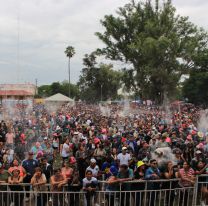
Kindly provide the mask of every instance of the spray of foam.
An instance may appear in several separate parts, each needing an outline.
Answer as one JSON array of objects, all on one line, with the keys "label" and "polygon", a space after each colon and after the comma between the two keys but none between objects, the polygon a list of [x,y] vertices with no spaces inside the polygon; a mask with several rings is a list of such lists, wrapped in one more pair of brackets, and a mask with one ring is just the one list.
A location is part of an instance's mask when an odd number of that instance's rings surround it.
[{"label": "spray of foam", "polygon": [[198,129],[203,132],[208,132],[208,109],[204,110],[203,109],[200,113],[200,117],[198,123]]},{"label": "spray of foam", "polygon": [[175,166],[176,162],[176,159],[174,154],[172,153],[171,148],[167,147],[163,147],[165,148],[159,148],[155,150],[156,151],[151,153],[152,158],[157,160],[159,166],[166,164],[168,161],[172,161],[172,162]]},{"label": "spray of foam", "polygon": [[45,106],[46,110],[51,114],[53,114],[57,112],[60,108],[62,104],[63,103],[58,102],[54,103],[55,102],[48,102],[50,103],[46,103]]},{"label": "spray of foam", "polygon": [[33,103],[31,99],[19,100],[11,99],[7,99],[2,101],[2,106],[1,104],[2,110],[1,119],[4,120],[21,120],[26,116],[32,112],[33,107]]},{"label": "spray of foam", "polygon": [[169,100],[166,94],[164,94],[163,106],[165,119],[168,124],[171,124],[171,117],[170,104]]},{"label": "spray of foam", "polygon": [[99,107],[102,115],[105,116],[109,117],[111,114],[111,110],[108,106],[104,106],[100,104],[99,103]]},{"label": "spray of foam", "polygon": [[132,116],[130,115],[134,113],[133,109],[131,109],[130,105],[130,101],[126,95],[124,98],[123,108],[122,111],[119,111],[118,116],[123,117],[130,116]]}]

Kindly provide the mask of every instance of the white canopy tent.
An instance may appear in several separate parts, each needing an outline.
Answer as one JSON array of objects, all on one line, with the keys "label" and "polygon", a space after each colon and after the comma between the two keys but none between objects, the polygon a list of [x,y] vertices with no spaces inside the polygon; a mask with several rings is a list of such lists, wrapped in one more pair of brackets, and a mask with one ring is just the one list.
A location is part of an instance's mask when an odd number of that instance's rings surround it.
[{"label": "white canopy tent", "polygon": [[57,111],[60,107],[61,105],[66,104],[70,107],[74,105],[75,101],[72,99],[62,94],[58,93],[54,95],[45,99],[45,105],[48,110],[48,111],[52,113]]},{"label": "white canopy tent", "polygon": [[63,103],[66,102],[64,103],[70,102],[74,102],[74,100],[60,93],[58,93],[45,99],[45,103],[54,102],[58,102]]}]

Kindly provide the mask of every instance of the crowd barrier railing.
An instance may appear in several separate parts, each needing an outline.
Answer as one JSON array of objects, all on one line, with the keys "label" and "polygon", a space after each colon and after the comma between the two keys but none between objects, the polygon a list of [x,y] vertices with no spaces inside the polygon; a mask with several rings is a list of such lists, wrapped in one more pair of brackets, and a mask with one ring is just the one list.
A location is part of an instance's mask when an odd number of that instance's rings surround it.
[{"label": "crowd barrier railing", "polygon": [[[182,187],[179,183],[181,179],[174,179],[166,180],[168,179],[152,180],[147,181],[145,180],[134,180],[111,185],[109,186],[106,181],[100,181],[96,192],[88,192],[81,190],[77,192],[69,190],[68,185],[67,185],[60,191],[52,191],[49,183],[47,186],[47,191],[34,191],[31,185],[23,183],[18,185],[0,184],[0,206],[50,206],[88,206],[159,206],[192,206],[201,205],[203,201],[206,206],[206,198],[208,194],[202,192],[202,188],[208,188],[208,175],[197,176],[194,185],[189,187]],[[30,186],[30,191],[26,190],[26,186]]]}]

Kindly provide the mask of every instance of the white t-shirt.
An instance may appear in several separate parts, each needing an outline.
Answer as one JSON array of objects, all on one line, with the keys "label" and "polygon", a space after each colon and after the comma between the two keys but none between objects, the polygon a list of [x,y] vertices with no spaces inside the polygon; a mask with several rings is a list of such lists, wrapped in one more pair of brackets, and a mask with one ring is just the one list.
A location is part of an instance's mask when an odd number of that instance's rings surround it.
[{"label": "white t-shirt", "polygon": [[68,152],[70,148],[68,144],[64,143],[63,145],[62,152],[62,157],[69,157],[69,152]]},{"label": "white t-shirt", "polygon": [[83,179],[83,186],[85,189],[88,185],[93,184],[94,184],[95,188],[97,186],[98,182],[96,178],[94,177],[93,177],[89,180],[86,178]]},{"label": "white t-shirt", "polygon": [[99,166],[97,165],[93,168],[89,167],[91,166],[87,167],[86,171],[90,171],[88,170],[92,171],[92,175],[96,177],[98,174],[99,170]]},{"label": "white t-shirt", "polygon": [[120,165],[128,165],[129,160],[131,160],[130,154],[126,153],[124,156],[122,153],[119,153],[117,157],[117,158],[120,162]]}]

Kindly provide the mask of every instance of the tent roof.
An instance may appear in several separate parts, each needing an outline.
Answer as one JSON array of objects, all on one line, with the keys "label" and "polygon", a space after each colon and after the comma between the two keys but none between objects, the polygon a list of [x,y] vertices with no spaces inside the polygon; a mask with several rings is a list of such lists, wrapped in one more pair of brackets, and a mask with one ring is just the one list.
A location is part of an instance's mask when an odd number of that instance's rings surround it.
[{"label": "tent roof", "polygon": [[58,93],[45,99],[46,103],[48,100],[48,102],[50,101],[53,102],[51,101],[56,102],[74,102],[74,100],[62,94]]}]

